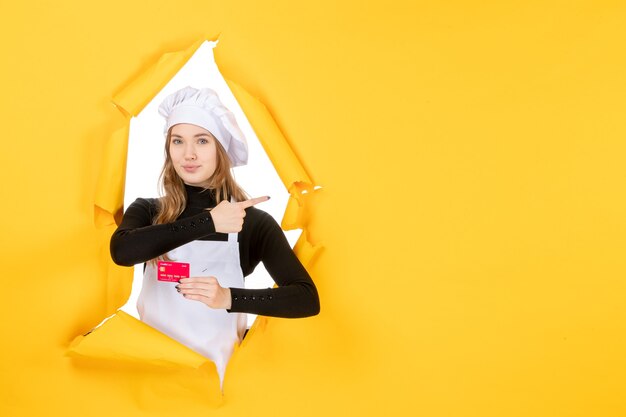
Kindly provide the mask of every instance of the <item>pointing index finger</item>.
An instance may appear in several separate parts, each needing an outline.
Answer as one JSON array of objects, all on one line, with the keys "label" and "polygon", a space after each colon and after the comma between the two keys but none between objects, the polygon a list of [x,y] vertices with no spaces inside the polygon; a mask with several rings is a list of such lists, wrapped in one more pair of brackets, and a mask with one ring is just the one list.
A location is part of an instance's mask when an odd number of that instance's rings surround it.
[{"label": "pointing index finger", "polygon": [[247,200],[237,203],[244,209],[255,205],[259,203],[267,201],[271,197],[267,196],[263,196],[263,197],[252,198],[252,199]]}]

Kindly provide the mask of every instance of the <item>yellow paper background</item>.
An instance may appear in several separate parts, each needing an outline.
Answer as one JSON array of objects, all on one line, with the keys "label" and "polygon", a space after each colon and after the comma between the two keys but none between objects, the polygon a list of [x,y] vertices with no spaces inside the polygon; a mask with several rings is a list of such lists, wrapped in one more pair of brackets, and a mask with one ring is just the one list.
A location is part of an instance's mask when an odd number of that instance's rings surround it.
[{"label": "yellow paper background", "polygon": [[[560,2],[375,2],[271,2],[113,2],[100,5],[72,1],[0,4],[2,114],[2,258],[3,272],[0,416],[50,415],[292,415],[565,416],[623,416],[626,412],[624,237],[626,226],[624,113],[626,109],[625,4],[612,1]],[[122,286],[123,268],[108,271],[106,238],[115,226],[95,227],[93,204],[106,144],[128,121],[110,100],[166,53],[183,50],[201,38],[219,36],[216,60],[223,74],[263,101],[311,178],[325,189],[303,196],[313,208],[308,221],[309,238],[325,248],[309,269],[320,290],[322,314],[303,320],[272,319],[238,351],[225,379],[225,400],[218,405],[206,395],[214,382],[201,370],[177,370],[78,362],[63,355],[73,337],[89,330],[112,311],[107,280],[117,272]]]}]

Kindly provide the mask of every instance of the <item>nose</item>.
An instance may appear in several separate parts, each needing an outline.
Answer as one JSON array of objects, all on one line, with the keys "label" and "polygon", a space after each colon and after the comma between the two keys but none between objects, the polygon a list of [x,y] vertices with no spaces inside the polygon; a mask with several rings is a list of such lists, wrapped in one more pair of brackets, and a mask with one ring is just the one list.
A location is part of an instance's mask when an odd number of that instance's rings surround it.
[{"label": "nose", "polygon": [[195,160],[196,158],[195,145],[194,147],[193,143],[188,143],[187,145],[186,143],[184,157],[187,160]]}]

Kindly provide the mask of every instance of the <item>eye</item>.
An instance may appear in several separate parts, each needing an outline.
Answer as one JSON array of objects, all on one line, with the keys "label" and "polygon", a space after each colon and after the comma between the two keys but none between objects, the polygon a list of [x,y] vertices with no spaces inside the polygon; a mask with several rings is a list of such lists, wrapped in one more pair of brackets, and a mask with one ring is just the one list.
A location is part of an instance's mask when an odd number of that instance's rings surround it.
[{"label": "eye", "polygon": [[209,143],[209,142],[208,138],[200,138],[198,141],[199,144],[205,144]]},{"label": "eye", "polygon": [[181,139],[175,138],[171,140],[171,143],[174,144],[180,144],[183,142],[180,140]]}]

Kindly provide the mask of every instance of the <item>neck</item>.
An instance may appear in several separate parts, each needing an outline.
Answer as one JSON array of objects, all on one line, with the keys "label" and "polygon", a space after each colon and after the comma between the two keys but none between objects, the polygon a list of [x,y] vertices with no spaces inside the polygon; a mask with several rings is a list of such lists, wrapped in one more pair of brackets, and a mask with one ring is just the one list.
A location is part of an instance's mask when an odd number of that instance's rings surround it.
[{"label": "neck", "polygon": [[203,187],[185,184],[185,189],[187,196],[187,205],[194,206],[209,207],[213,207],[215,204],[215,193],[213,189],[207,189]]}]

